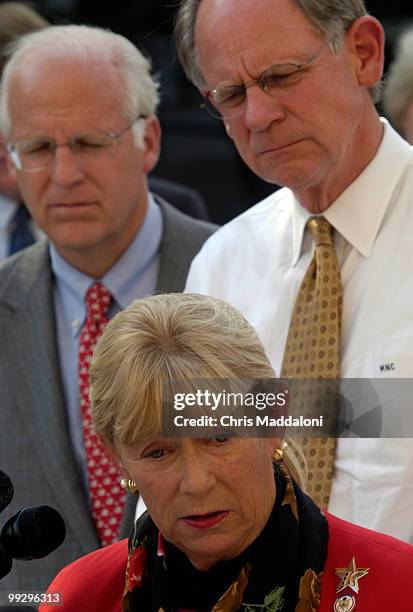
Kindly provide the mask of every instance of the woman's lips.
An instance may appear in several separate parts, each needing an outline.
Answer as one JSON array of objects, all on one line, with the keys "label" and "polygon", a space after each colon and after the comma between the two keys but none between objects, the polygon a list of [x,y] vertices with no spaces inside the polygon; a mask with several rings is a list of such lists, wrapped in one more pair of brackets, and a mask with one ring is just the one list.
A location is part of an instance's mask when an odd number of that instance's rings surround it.
[{"label": "woman's lips", "polygon": [[189,526],[199,530],[208,529],[214,526],[223,520],[229,513],[229,511],[225,510],[207,514],[186,516],[182,520]]}]

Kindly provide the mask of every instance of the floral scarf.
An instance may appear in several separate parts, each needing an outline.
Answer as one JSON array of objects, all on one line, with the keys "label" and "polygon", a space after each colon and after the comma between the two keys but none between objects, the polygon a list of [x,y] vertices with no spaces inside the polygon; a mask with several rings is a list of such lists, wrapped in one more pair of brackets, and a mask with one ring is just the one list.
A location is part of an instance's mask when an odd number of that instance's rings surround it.
[{"label": "floral scarf", "polygon": [[326,519],[314,503],[302,492],[285,471],[277,466],[275,472],[277,499],[267,525],[258,537],[240,556],[233,560],[217,563],[210,572],[201,572],[195,569],[183,553],[165,541],[147,513],[137,521],[129,541],[129,553],[122,611],[127,612],[250,612],[315,612],[320,604],[321,578],[327,555],[328,527]]}]

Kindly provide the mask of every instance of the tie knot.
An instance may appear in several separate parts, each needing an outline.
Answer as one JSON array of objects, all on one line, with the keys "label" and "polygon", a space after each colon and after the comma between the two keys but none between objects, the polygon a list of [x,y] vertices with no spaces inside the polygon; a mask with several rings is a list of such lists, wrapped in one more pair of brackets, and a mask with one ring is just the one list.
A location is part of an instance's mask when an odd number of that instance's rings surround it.
[{"label": "tie knot", "polygon": [[103,283],[94,283],[88,290],[85,296],[85,300],[87,307],[87,315],[97,319],[102,317],[106,318],[112,299],[111,293],[109,291]]},{"label": "tie knot", "polygon": [[307,227],[313,238],[316,247],[321,245],[325,245],[334,246],[334,229],[328,221],[322,216],[315,217],[311,217],[307,222]]}]

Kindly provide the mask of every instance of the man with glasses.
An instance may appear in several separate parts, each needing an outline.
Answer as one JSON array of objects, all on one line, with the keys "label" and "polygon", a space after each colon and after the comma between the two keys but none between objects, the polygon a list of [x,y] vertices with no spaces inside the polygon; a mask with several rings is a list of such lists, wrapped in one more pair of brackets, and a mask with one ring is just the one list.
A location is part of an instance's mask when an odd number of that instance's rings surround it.
[{"label": "man with glasses", "polygon": [[[411,237],[413,230],[413,151],[375,111],[383,67],[384,35],[380,22],[367,14],[362,0],[242,0],[182,0],[175,29],[178,52],[185,71],[203,96],[203,106],[222,122],[245,163],[262,179],[284,187],[221,229],[205,245],[192,264],[186,290],[220,297],[236,305],[256,328],[277,373],[287,378],[407,378],[413,376]],[[345,519],[413,542],[413,442],[409,439],[305,439],[301,442],[308,466],[308,491],[320,505]],[[386,404],[371,405],[382,416],[381,426],[373,417],[362,436],[412,436],[411,422],[392,430],[392,413],[400,397],[397,391]]]},{"label": "man with glasses", "polygon": [[47,236],[50,242],[37,244],[2,264],[0,271],[0,387],[1,391],[0,430],[1,466],[14,482],[15,496],[3,519],[27,505],[50,504],[62,514],[68,531],[65,542],[50,558],[16,568],[1,583],[10,590],[43,590],[59,569],[74,559],[127,533],[134,515],[135,498],[125,499],[118,467],[98,441],[90,424],[88,366],[95,343],[107,320],[137,298],[156,292],[182,291],[190,261],[215,227],[187,217],[147,191],[147,175],[157,162],[160,145],[160,126],[155,114],[159,88],[150,75],[150,64],[126,38],[103,30],[81,26],[57,26],[19,39],[4,71],[0,101],[0,120],[11,166],[32,217]]}]

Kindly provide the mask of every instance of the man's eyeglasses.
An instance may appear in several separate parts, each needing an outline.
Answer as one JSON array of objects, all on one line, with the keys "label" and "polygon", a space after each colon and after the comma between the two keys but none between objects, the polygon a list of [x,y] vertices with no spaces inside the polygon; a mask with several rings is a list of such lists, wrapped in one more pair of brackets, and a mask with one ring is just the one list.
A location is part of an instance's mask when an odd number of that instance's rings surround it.
[{"label": "man's eyeglasses", "polygon": [[202,93],[206,100],[200,107],[205,109],[214,117],[225,120],[241,114],[244,112],[242,105],[246,98],[246,93],[247,89],[255,85],[259,86],[261,90],[271,96],[275,96],[280,89],[286,88],[298,82],[307,68],[317,59],[327,44],[325,43],[316,53],[308,58],[300,64],[291,63],[277,64],[271,66],[250,82],[242,85],[224,85]]},{"label": "man's eyeglasses", "polygon": [[71,152],[78,161],[85,163],[99,159],[103,152],[109,147],[114,147],[121,136],[127,132],[138,120],[145,119],[146,115],[141,114],[131,123],[121,131],[117,132],[103,132],[98,130],[74,135],[64,142],[58,143],[53,138],[35,138],[15,141],[17,142],[7,144],[8,153],[17,170],[27,172],[34,172],[49,169],[52,167],[56,150],[60,146],[68,146]]}]

